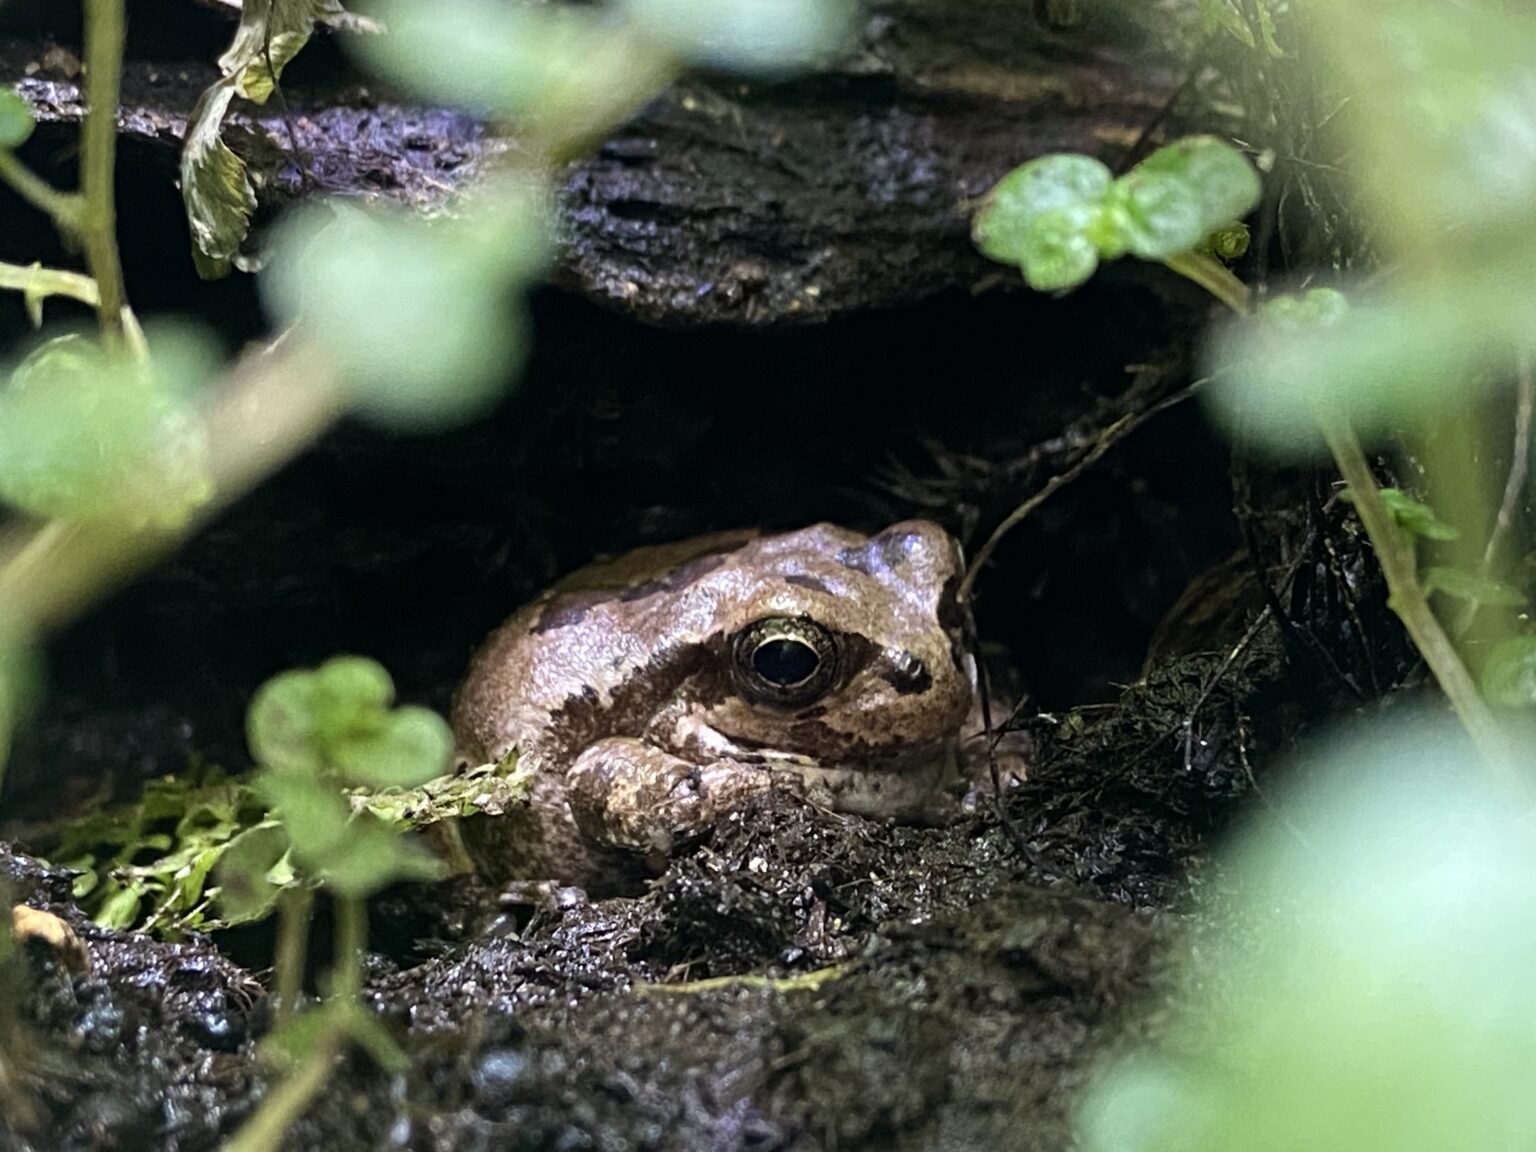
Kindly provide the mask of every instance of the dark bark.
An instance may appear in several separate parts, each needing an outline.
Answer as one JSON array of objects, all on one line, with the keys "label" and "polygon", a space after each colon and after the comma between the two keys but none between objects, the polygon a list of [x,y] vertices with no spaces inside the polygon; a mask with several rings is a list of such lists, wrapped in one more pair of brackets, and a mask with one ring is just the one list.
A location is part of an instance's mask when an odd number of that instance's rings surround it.
[{"label": "dark bark", "polygon": [[[1050,30],[1020,1],[885,0],[876,4],[858,45],[835,65],[813,75],[770,85],[694,76],[661,96],[589,158],[571,166],[561,197],[562,254],[555,282],[656,324],[762,325],[907,304],[951,288],[972,288],[994,269],[974,253],[966,236],[970,202],[1013,165],[1050,150],[1087,150],[1115,163],[1170,97],[1180,72],[1156,30],[1091,11],[1077,27]],[[286,124],[278,101],[268,108],[243,107],[231,119],[231,143],[251,165],[264,211],[308,190],[384,196],[424,207],[438,206],[471,178],[498,141],[468,115],[377,99],[324,43],[307,50],[331,66],[296,67],[290,80]],[[169,173],[188,112],[201,89],[214,79],[212,45],[201,60],[135,60],[124,79],[123,133],[163,154]],[[17,83],[44,123],[71,123],[83,112],[73,57],[39,38],[0,41],[0,82]],[[290,126],[302,163],[290,154]]]}]

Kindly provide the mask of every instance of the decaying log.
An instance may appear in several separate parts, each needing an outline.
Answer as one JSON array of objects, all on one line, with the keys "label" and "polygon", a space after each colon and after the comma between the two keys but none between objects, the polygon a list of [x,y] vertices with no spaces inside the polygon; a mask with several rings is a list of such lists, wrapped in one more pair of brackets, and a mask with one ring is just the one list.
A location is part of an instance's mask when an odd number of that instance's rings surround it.
[{"label": "decaying log", "polygon": [[[1072,148],[1116,160],[1170,97],[1180,76],[1165,31],[1088,9],[1079,25],[1053,30],[1022,0],[879,0],[855,49],[819,73],[773,84],[694,76],[661,96],[590,158],[571,166],[562,195],[563,256],[556,281],[647,321],[670,324],[769,324],[910,303],[948,288],[972,286],[989,271],[966,241],[968,204],[1008,168],[1039,153]],[[264,210],[310,190],[392,198],[426,208],[443,207],[499,144],[486,127],[458,111],[414,107],[382,97],[342,66],[291,83],[286,123],[279,105],[237,109],[230,142],[252,166]],[[122,129],[125,137],[163,151],[169,166],[198,91],[214,79],[212,43],[205,60],[134,60],[125,75]],[[83,110],[74,55],[41,39],[0,40],[0,81],[17,84],[44,124],[74,122]]]}]

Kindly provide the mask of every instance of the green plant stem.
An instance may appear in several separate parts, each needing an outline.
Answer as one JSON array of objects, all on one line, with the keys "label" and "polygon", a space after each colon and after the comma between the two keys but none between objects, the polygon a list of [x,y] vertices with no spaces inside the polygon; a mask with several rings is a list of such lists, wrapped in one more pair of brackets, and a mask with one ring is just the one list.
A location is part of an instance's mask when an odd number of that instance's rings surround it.
[{"label": "green plant stem", "polygon": [[295,1070],[277,1085],[235,1135],[222,1146],[222,1152],[273,1152],[280,1147],[286,1133],[330,1078],[345,1037],[324,1034]]},{"label": "green plant stem", "polygon": [[362,961],[367,941],[367,913],[365,900],[359,897],[337,895],[334,899],[335,931],[335,953],[332,963],[332,985],[330,995],[337,999],[354,1000],[362,989]]},{"label": "green plant stem", "polygon": [[8,150],[0,149],[0,178],[25,201],[49,216],[57,228],[72,238],[78,238],[82,205],[79,195],[59,191],[36,175]]},{"label": "green plant stem", "polygon": [[84,203],[80,232],[87,263],[99,290],[98,318],[103,340],[110,346],[122,341],[125,294],[116,237],[115,160],[120,83],[125,35],[124,0],[86,0],[84,38],[85,88],[87,107],[81,140],[82,164],[81,193]]},{"label": "green plant stem", "polygon": [[1214,256],[1202,252],[1188,251],[1168,258],[1164,262],[1167,266],[1203,288],[1238,315],[1247,316],[1252,312],[1251,294],[1245,284]]},{"label": "green plant stem", "polygon": [[314,891],[306,886],[286,890],[278,899],[278,925],[273,977],[273,994],[276,1004],[275,1027],[279,1028],[292,1017],[296,1010],[302,990],[309,931],[313,911]]},{"label": "green plant stem", "polygon": [[1342,476],[1354,497],[1354,506],[1367,533],[1388,586],[1389,605],[1400,620],[1492,772],[1507,786],[1529,797],[1531,783],[1511,765],[1511,749],[1504,732],[1482,698],[1456,648],[1431,609],[1419,580],[1413,543],[1393,522],[1360,444],[1346,420],[1334,413],[1320,414],[1323,432]]},{"label": "green plant stem", "polygon": [[[1531,787],[1523,774],[1512,768],[1508,739],[1484,701],[1456,647],[1434,613],[1418,577],[1417,559],[1412,542],[1399,530],[1388,511],[1362,449],[1347,419],[1337,412],[1319,412],[1319,423],[1341,475],[1355,496],[1355,506],[1387,583],[1390,607],[1400,620],[1490,770],[1504,785],[1529,798]],[[1214,257],[1201,253],[1187,252],[1166,260],[1167,266],[1199,284],[1238,315],[1252,315],[1252,296],[1246,286]]]},{"label": "green plant stem", "polygon": [[25,266],[0,262],[0,289],[20,291],[35,296],[64,296],[94,307],[99,304],[99,295],[95,281],[90,277],[78,273],[37,266]]}]

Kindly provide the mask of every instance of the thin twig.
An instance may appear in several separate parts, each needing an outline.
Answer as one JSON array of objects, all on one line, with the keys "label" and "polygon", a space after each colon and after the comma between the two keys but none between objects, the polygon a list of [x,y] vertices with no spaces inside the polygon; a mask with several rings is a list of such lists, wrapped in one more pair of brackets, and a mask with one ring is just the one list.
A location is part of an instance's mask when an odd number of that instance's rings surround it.
[{"label": "thin twig", "polygon": [[1192,772],[1194,724],[1199,712],[1217,686],[1240,656],[1252,643],[1261,629],[1271,618],[1271,610],[1267,605],[1256,617],[1242,636],[1207,679],[1195,701],[1191,705],[1183,723],[1184,735],[1184,768],[1186,773]]},{"label": "thin twig", "polygon": [[1004,537],[1032,514],[1060,489],[1075,480],[1096,463],[1114,446],[1149,419],[1191,398],[1211,380],[1213,376],[1195,381],[1182,390],[1143,410],[1124,414],[1099,432],[1091,448],[1083,457],[1066,470],[1051,477],[1039,491],[1019,505],[995,528],[981,547],[965,573],[957,592],[957,600],[962,605],[969,604],[976,579]]}]

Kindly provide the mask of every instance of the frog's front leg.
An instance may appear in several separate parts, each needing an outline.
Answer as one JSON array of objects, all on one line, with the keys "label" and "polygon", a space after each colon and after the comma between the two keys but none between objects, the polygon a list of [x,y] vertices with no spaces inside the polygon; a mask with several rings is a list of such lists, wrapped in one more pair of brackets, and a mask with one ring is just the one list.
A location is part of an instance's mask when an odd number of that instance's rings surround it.
[{"label": "frog's front leg", "polygon": [[720,760],[698,766],[636,738],[607,738],[586,749],[566,773],[567,800],[581,834],[589,843],[658,857],[670,852],[676,838],[708,829],[723,814],[742,806],[750,796],[776,786],[800,790],[797,776],[731,760]]}]

